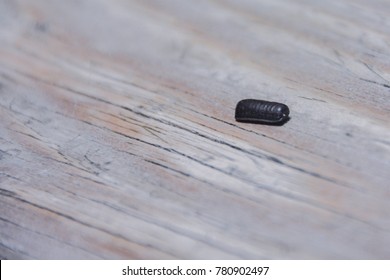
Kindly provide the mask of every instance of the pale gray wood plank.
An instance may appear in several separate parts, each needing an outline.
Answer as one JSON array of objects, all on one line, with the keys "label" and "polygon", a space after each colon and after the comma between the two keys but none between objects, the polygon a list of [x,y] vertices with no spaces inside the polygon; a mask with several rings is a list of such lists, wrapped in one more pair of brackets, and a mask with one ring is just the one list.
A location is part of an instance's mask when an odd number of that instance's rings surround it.
[{"label": "pale gray wood plank", "polygon": [[[312,0],[280,1],[124,1],[11,1],[1,0],[0,5],[0,205],[0,257],[15,259],[159,259],[186,258],[298,259],[341,258],[385,259],[390,257],[389,183],[390,177],[390,99],[390,28],[390,7],[386,1],[318,1]],[[234,122],[234,106],[242,98],[265,99],[289,104],[292,118],[284,126],[267,126]]]}]

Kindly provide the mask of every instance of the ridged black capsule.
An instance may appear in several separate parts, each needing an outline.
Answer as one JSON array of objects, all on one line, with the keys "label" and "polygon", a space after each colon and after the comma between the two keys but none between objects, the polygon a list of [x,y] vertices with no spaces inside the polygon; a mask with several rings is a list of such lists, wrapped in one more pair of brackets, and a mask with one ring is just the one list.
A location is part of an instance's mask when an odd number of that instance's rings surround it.
[{"label": "ridged black capsule", "polygon": [[240,122],[266,123],[269,124],[277,124],[285,122],[288,118],[289,112],[289,108],[284,104],[279,103],[260,100],[250,99],[246,99],[238,102],[236,107],[235,114],[235,119]]}]

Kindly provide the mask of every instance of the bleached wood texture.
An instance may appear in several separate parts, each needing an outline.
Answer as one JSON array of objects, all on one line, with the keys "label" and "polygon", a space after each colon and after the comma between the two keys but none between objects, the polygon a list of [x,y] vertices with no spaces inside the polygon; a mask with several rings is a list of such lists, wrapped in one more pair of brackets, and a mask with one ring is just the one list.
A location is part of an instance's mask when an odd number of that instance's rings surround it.
[{"label": "bleached wood texture", "polygon": [[[13,259],[122,258],[182,258],[187,259],[208,258],[279,259],[390,258],[390,1],[381,0],[219,1],[164,1],[86,0],[82,1],[0,0],[0,257]],[[267,126],[234,122],[234,107],[243,98],[263,99],[285,103],[290,107],[291,120],[282,126]]]}]

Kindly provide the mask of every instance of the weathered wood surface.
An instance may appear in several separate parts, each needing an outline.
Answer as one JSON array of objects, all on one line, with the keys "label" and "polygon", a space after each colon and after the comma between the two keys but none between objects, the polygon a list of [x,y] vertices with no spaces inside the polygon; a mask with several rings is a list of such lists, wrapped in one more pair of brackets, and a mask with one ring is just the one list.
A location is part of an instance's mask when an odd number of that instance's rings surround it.
[{"label": "weathered wood surface", "polygon": [[[380,0],[332,1],[253,1],[124,1],[0,0],[0,258],[21,258],[265,258],[390,258],[390,1]],[[289,104],[292,119],[283,126],[267,126],[234,122],[234,107],[243,98],[265,99]]]}]

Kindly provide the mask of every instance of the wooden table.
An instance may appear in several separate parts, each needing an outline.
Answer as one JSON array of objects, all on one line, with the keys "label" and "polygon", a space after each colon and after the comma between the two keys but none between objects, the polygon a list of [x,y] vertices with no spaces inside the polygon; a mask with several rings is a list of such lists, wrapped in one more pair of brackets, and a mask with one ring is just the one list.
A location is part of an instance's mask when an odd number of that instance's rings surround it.
[{"label": "wooden table", "polygon": [[[0,0],[0,255],[2,259],[151,259],[390,259],[390,1],[383,0],[215,1],[166,1],[86,0],[82,1],[42,0]],[[289,105],[291,119],[281,127],[235,122],[234,115],[235,104],[246,97],[281,102]]]}]

